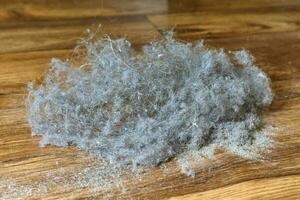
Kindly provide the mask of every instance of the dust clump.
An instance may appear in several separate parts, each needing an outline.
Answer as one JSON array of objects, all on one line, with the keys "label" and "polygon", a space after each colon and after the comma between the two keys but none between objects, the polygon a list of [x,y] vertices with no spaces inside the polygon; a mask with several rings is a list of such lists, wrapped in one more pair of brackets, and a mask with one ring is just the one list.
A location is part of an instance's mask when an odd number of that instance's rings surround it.
[{"label": "dust clump", "polygon": [[[213,157],[215,149],[221,148],[245,158],[254,159],[259,155],[255,150],[265,148],[270,142],[270,138],[263,133],[262,129],[261,112],[272,103],[272,95],[269,79],[264,72],[255,65],[253,56],[246,50],[227,52],[221,49],[210,49],[200,41],[194,44],[177,41],[172,37],[172,33],[167,33],[163,39],[144,46],[141,52],[134,51],[130,42],[123,38],[113,40],[107,37],[85,41],[81,44],[86,49],[85,63],[79,67],[75,67],[68,61],[53,59],[49,73],[41,85],[30,83],[27,101],[28,118],[32,131],[32,135],[42,135],[40,146],[53,145],[62,147],[75,146],[82,150],[87,151],[114,166],[131,166],[135,169],[139,166],[156,166],[175,157],[179,158],[191,151],[199,157]],[[186,175],[195,176],[194,172],[186,167],[188,160],[181,161]]]}]

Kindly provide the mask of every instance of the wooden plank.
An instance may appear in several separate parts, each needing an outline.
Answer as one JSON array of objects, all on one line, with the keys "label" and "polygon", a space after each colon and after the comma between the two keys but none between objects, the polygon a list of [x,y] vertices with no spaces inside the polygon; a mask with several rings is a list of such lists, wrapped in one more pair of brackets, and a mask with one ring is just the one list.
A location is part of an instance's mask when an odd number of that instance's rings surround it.
[{"label": "wooden plank", "polygon": [[145,1],[133,0],[129,1],[123,0],[120,1],[116,0],[111,0],[107,1],[103,0],[86,0],[82,1],[74,0],[63,0],[65,1],[57,0],[46,1],[34,0],[1,0],[0,3],[1,4],[0,11],[0,21],[9,22],[7,21],[30,20],[56,20],[67,19],[96,17],[107,16],[123,16],[136,15],[156,13],[167,12],[168,10],[168,0],[157,0]]},{"label": "wooden plank", "polygon": [[298,175],[291,176],[270,178],[253,180],[236,184],[234,185],[221,188],[209,191],[193,194],[191,194],[179,197],[170,198],[170,200],[183,200],[212,199],[216,199],[214,200],[220,199],[224,200],[235,199],[245,200],[249,199],[256,199],[271,200],[279,199],[277,200],[284,199],[286,200],[291,199],[296,199],[299,197],[300,183],[300,176]]},{"label": "wooden plank", "polygon": [[243,12],[239,10],[239,12],[205,12],[183,13],[170,14],[150,15],[148,17],[151,22],[160,30],[167,30],[173,28],[180,37],[186,39],[193,39],[197,36],[203,38],[220,38],[237,36],[241,36],[260,33],[270,33],[279,32],[296,31],[300,29],[299,19],[300,21],[300,12],[292,9],[287,9],[287,10],[272,12],[258,12],[253,11],[247,12]]},{"label": "wooden plank", "polygon": [[91,18],[70,20],[52,21],[31,21],[25,23],[21,21],[17,22],[4,23],[0,24],[0,39],[2,48],[0,50],[0,54],[8,53],[29,52],[35,51],[56,50],[73,49],[78,41],[81,39],[87,38],[88,34],[84,34],[88,28],[95,32],[98,26],[103,25],[99,30],[100,33],[108,33],[113,37],[126,37],[138,46],[148,41],[157,37],[158,33],[148,21],[145,16],[141,16],[133,17],[129,16],[127,17],[97,18]]},{"label": "wooden plank", "polygon": [[86,18],[93,17],[141,15],[149,14],[172,13],[192,12],[203,11],[227,11],[231,12],[236,11],[244,11],[263,12],[275,10],[283,10],[290,9],[299,11],[299,1],[295,0],[284,1],[280,0],[273,0],[271,4],[268,0],[249,0],[251,1],[237,0],[234,1],[230,0],[203,0],[199,1],[191,0],[148,0],[144,1],[134,0],[111,0],[107,1],[103,0],[84,0],[86,1],[66,0],[63,1],[59,0],[44,1],[38,0],[1,0],[0,15],[0,21],[5,22],[24,20],[28,21],[33,20],[37,21],[44,20],[53,20]]}]

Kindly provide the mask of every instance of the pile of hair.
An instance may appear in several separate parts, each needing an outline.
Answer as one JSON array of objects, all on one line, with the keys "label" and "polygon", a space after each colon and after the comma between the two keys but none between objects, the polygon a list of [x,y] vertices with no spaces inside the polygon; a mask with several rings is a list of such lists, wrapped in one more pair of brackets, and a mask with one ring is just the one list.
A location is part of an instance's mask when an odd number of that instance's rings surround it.
[{"label": "pile of hair", "polygon": [[262,126],[260,114],[273,101],[268,77],[254,63],[254,58],[245,50],[229,52],[207,48],[201,41],[194,44],[176,41],[171,34],[167,34],[163,39],[144,46],[141,52],[134,51],[129,41],[122,39],[111,40],[108,36],[96,40],[88,41],[84,44],[86,50],[85,59],[86,63],[80,67],[74,67],[70,61],[52,60],[52,66],[44,81],[41,85],[30,83],[27,101],[28,117],[33,135],[42,135],[40,143],[43,146],[50,144],[65,147],[72,145],[89,152],[115,165],[152,166],[168,160],[178,155],[188,152],[199,152],[206,148],[223,148],[248,158],[253,155],[241,152],[254,145],[263,144],[265,138],[260,130]]}]

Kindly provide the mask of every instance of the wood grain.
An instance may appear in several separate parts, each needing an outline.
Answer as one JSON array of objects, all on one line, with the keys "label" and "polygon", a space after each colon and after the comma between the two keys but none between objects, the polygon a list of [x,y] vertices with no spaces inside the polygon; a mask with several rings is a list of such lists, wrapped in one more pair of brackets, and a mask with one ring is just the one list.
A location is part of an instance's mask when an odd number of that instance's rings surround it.
[{"label": "wood grain", "polygon": [[[295,199],[299,198],[300,182],[300,175],[293,175],[291,176],[287,176],[271,178],[261,179],[257,179],[240,183],[233,185],[216,189],[198,193],[194,194],[184,195],[185,196],[171,198],[171,200],[175,200],[178,199],[182,200],[201,199],[225,199],[223,200],[230,199],[268,199],[272,196],[272,199]],[[278,195],[273,195],[275,193]]]},{"label": "wood grain", "polygon": [[[88,28],[95,30],[100,23],[103,27],[102,32],[110,34],[114,37],[125,36],[132,41],[134,47],[139,48],[148,41],[159,38],[164,30],[174,28],[178,39],[193,41],[203,38],[209,46],[231,50],[243,48],[248,49],[256,58],[256,63],[270,76],[275,97],[273,104],[264,117],[265,123],[281,128],[274,136],[275,144],[270,154],[265,154],[265,161],[251,161],[241,159],[223,152],[216,155],[216,159],[204,161],[195,178],[191,178],[181,175],[174,161],[167,163],[168,171],[156,168],[147,172],[142,181],[126,181],[127,192],[113,191],[112,199],[205,199],[299,199],[300,195],[300,60],[300,2],[296,0],[248,0],[225,0],[221,1],[201,0],[197,1],[163,0],[130,1],[102,0],[67,0],[63,1],[57,0],[48,1],[40,0],[31,1],[21,0],[0,0],[0,165],[0,180],[15,180],[16,184],[28,185],[37,180],[43,181],[48,173],[57,173],[60,168],[69,171],[79,170],[88,164],[87,155],[74,148],[63,149],[51,146],[41,149],[38,144],[40,137],[32,137],[26,119],[24,100],[27,82],[41,78],[49,66],[50,59],[54,57],[65,58],[70,57],[78,39],[84,36],[83,32]],[[57,186],[35,198],[45,199],[103,199],[103,193],[93,196],[88,189],[67,189]],[[2,188],[0,182],[0,199],[5,192]]]}]

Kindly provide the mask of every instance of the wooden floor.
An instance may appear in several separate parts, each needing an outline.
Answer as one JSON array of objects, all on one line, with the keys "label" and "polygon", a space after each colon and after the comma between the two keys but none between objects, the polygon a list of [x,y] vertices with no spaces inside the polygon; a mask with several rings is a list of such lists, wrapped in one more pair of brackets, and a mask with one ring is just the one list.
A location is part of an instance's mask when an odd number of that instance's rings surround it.
[{"label": "wooden floor", "polygon": [[[133,42],[134,47],[138,48],[149,41],[161,37],[161,31],[174,28],[177,38],[190,41],[205,39],[206,43],[212,46],[233,50],[244,48],[253,53],[257,60],[257,64],[271,77],[275,99],[270,109],[264,116],[265,123],[281,128],[275,136],[276,145],[272,152],[266,156],[266,161],[262,162],[244,160],[225,153],[218,154],[218,161],[212,164],[209,172],[204,168],[198,169],[196,178],[191,178],[180,175],[173,162],[168,163],[170,169],[167,176],[163,176],[160,170],[155,169],[147,174],[143,181],[128,183],[129,190],[126,194],[118,193],[112,194],[113,198],[134,199],[166,199],[170,198],[175,200],[204,199],[300,199],[300,0],[194,0],[126,0],[27,0],[0,0],[0,180],[13,180],[18,184],[29,185],[33,179],[42,178],[48,173],[56,170],[57,163],[66,170],[84,165],[85,158],[75,148],[65,149],[54,147],[39,148],[38,143],[40,138],[31,136],[25,115],[24,98],[28,81],[40,78],[49,66],[49,62],[52,57],[65,58],[70,56],[76,42],[87,28],[94,29],[102,23],[102,32],[116,36],[125,36]],[[59,199],[102,198],[102,194],[93,198],[86,189],[65,192],[60,188],[54,188],[43,194],[39,194],[41,199]],[[7,194],[4,184],[0,182],[0,200]]]}]

